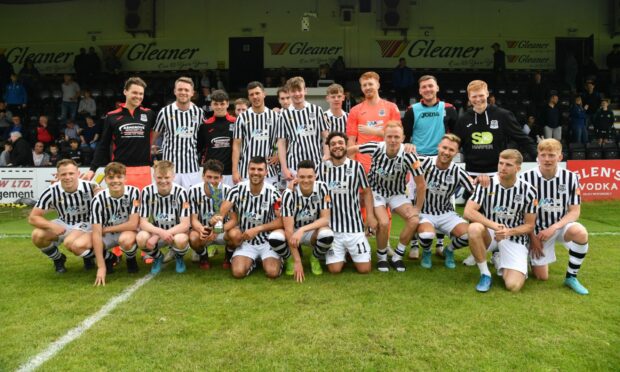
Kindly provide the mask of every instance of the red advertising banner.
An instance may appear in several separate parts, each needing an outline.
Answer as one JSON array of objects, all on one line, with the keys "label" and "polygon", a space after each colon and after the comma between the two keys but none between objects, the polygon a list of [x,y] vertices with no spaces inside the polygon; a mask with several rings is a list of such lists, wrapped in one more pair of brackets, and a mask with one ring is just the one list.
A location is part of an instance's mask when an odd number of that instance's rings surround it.
[{"label": "red advertising banner", "polygon": [[581,195],[583,201],[616,199],[620,199],[620,160],[568,160],[567,169],[578,174],[580,179]]}]

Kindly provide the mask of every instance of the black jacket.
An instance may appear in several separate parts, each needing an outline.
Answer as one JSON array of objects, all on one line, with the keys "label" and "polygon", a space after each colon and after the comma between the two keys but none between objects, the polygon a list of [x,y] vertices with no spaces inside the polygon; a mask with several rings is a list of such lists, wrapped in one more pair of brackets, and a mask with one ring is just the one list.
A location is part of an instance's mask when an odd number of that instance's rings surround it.
[{"label": "black jacket", "polygon": [[34,166],[32,150],[28,142],[23,138],[18,138],[13,144],[13,149],[10,154],[10,160],[12,166]]}]

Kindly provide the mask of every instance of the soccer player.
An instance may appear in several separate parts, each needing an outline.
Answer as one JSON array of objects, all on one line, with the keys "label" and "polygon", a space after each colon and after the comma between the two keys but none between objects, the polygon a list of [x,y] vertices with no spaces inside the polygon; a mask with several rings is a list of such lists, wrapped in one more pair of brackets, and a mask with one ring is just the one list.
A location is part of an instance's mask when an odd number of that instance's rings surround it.
[{"label": "soccer player", "polygon": [[[283,225],[280,215],[280,195],[273,185],[264,182],[268,171],[265,157],[254,157],[249,160],[248,170],[249,179],[236,185],[231,189],[221,207],[220,212],[211,219],[211,224],[214,225],[230,212],[236,213],[238,224],[229,230],[229,234],[240,234],[243,241],[233,254],[231,265],[233,278],[243,278],[250,274],[256,266],[256,262],[260,257],[264,271],[269,278],[275,279],[281,274],[282,264],[282,258],[287,259],[290,255],[290,251],[282,234],[269,234],[275,230],[282,229]],[[272,246],[278,247],[272,251]],[[275,239],[280,241],[275,243]]]},{"label": "soccer player", "polygon": [[534,229],[536,217],[536,191],[533,186],[517,177],[523,160],[521,153],[513,149],[508,149],[499,153],[498,174],[492,177],[488,187],[477,185],[474,193],[467,202],[463,216],[470,221],[468,232],[470,249],[481,273],[481,277],[475,289],[480,292],[488,292],[492,283],[491,275],[487,266],[486,256],[487,248],[491,250],[500,249],[494,255],[494,260],[498,275],[503,277],[505,286],[509,291],[516,292],[520,290],[524,284],[527,277],[528,263],[528,236]]},{"label": "soccer player", "polygon": [[243,98],[237,98],[234,103],[235,109],[235,113],[236,117],[238,117],[243,113],[247,111],[250,105],[250,103],[247,99]]},{"label": "soccer player", "polygon": [[459,186],[471,193],[474,188],[473,181],[465,171],[452,161],[460,147],[460,140],[455,134],[445,134],[438,145],[438,155],[424,158],[421,166],[426,182],[426,192],[425,201],[420,214],[420,221],[417,231],[423,251],[421,266],[428,269],[432,268],[431,253],[431,244],[438,231],[452,236],[451,243],[445,251],[445,258],[444,265],[450,269],[455,269],[454,250],[468,245],[468,224],[455,212],[451,200]]},{"label": "soccer player", "polygon": [[118,108],[107,113],[105,120],[101,139],[97,145],[91,165],[90,170],[84,174],[83,179],[88,180],[92,179],[97,169],[106,166],[111,160],[126,165],[126,184],[135,186],[141,189],[151,183],[151,162],[150,141],[151,131],[155,122],[155,114],[149,109],[141,106],[143,100],[146,84],[140,77],[130,77],[125,83],[124,87],[125,103]]},{"label": "soccer player", "polygon": [[304,272],[301,260],[300,251],[302,245],[310,245],[314,248],[310,258],[311,270],[314,275],[322,275],[322,269],[319,259],[323,257],[331,247],[334,237],[333,231],[329,228],[331,203],[331,198],[326,184],[320,181],[316,181],[315,164],[310,160],[304,160],[298,163],[297,182],[293,189],[286,189],[282,197],[282,215],[286,240],[292,252],[292,257],[287,260],[286,275],[294,275],[295,281],[304,282]]},{"label": "soccer player", "polygon": [[[235,123],[233,138],[232,161],[232,168],[233,182],[236,184],[248,178],[248,172],[250,159],[254,157],[263,157],[268,160],[272,155],[274,147],[276,143],[275,131],[279,121],[279,114],[271,110],[265,106],[265,94],[263,84],[257,81],[253,81],[248,84],[247,88],[248,96],[251,102],[251,108],[239,115]],[[274,167],[269,166],[267,170],[266,182],[273,186],[277,181],[277,174]]]},{"label": "soccer player", "polygon": [[194,94],[194,84],[192,79],[187,77],[180,77],[175,81],[174,88],[175,101],[161,109],[158,113],[152,142],[156,142],[159,135],[163,135],[162,148],[162,158],[175,164],[175,177],[174,182],[187,189],[193,185],[201,182],[201,177],[197,147],[198,130],[204,119],[204,111],[193,103],[191,99]]},{"label": "soccer player", "polygon": [[[222,173],[225,167],[219,160],[211,159],[206,162],[203,167],[203,182],[190,188],[189,192],[189,196],[191,211],[191,223],[192,229],[189,236],[190,246],[199,256],[199,265],[201,269],[208,270],[210,266],[207,247],[212,244],[222,245],[226,245],[226,255],[224,263],[225,268],[230,267],[230,260],[235,246],[241,245],[241,236],[238,230],[230,230],[236,224],[236,220],[229,220],[224,227],[225,232],[215,233],[211,224],[210,226],[210,220],[219,210],[221,204],[227,196],[231,188],[222,182]],[[218,198],[215,198],[213,194],[218,189]]]},{"label": "soccer player", "polygon": [[545,139],[538,144],[538,167],[523,173],[520,178],[536,187],[539,203],[535,231],[535,235],[531,237],[531,260],[532,272],[537,279],[548,280],[548,265],[556,261],[555,248],[555,241],[562,243],[569,250],[569,260],[564,284],[579,294],[585,295],[590,292],[577,280],[578,272],[588,251],[588,233],[584,226],[578,222],[581,202],[578,176],[574,173],[558,167],[558,163],[562,160],[562,146],[560,142],[554,139]]},{"label": "soccer player", "polygon": [[[406,268],[402,260],[406,247],[415,233],[418,225],[420,213],[425,199],[426,186],[419,159],[413,152],[407,152],[402,142],[404,138],[402,125],[397,121],[390,121],[384,127],[384,134],[385,142],[369,142],[363,145],[348,148],[349,154],[357,152],[370,155],[372,160],[370,171],[368,176],[374,199],[374,213],[378,221],[377,236],[377,269],[381,272],[388,272],[390,265],[399,272],[404,272]],[[387,259],[387,245],[389,238],[390,219],[387,212],[388,207],[404,219],[406,225],[401,231],[397,248],[389,263]],[[412,204],[405,194],[407,173],[412,173],[416,186],[416,206]]]},{"label": "soccer player", "polygon": [[298,163],[303,160],[311,160],[317,165],[323,157],[322,139],[328,135],[328,126],[324,119],[324,113],[321,107],[310,103],[305,100],[306,89],[305,80],[298,76],[289,79],[286,85],[292,100],[292,107],[281,111],[281,121],[276,130],[279,160],[283,178],[288,181],[293,180],[296,174]]},{"label": "soccer player", "polygon": [[[82,256],[86,270],[94,267],[92,260],[94,253],[92,249],[91,226],[89,221],[91,202],[96,190],[96,185],[79,179],[79,170],[76,163],[70,159],[64,159],[57,163],[57,177],[59,181],[51,185],[42,195],[28,217],[29,224],[33,226],[32,243],[53,261],[57,274],[66,272],[65,264],[66,256],[58,250],[58,246],[64,242],[65,247],[77,256]],[[51,222],[44,217],[45,211],[55,209],[59,217]]]},{"label": "soccer player", "polygon": [[151,274],[157,274],[161,271],[164,260],[160,248],[165,245],[170,246],[176,257],[176,273],[185,273],[186,268],[183,258],[189,249],[189,242],[188,231],[190,227],[190,206],[186,190],[172,181],[175,179],[174,166],[170,161],[162,160],[154,164],[154,172],[155,182],[145,188],[142,192],[139,212],[140,216],[140,231],[136,238],[138,247],[149,255],[154,260],[151,269]]},{"label": "soccer player", "polygon": [[138,272],[136,257],[137,248],[136,241],[136,236],[140,218],[138,212],[140,201],[140,192],[137,187],[126,185],[126,168],[122,163],[112,162],[105,167],[104,175],[107,188],[95,195],[91,207],[92,242],[98,268],[95,282],[96,286],[105,284],[106,274],[113,272],[113,265],[116,261],[116,257],[108,250],[118,245],[126,256],[127,270],[130,274]]},{"label": "soccer player", "polygon": [[[201,164],[210,159],[215,159],[221,162],[224,166],[222,177],[223,183],[231,187],[234,185],[232,179],[232,146],[234,126],[236,118],[228,114],[229,99],[227,93],[222,90],[215,90],[211,95],[211,105],[214,115],[208,119],[204,120],[204,124],[199,127],[197,138],[197,142],[198,158]],[[203,180],[204,178],[204,169],[203,171]]]},{"label": "soccer player", "polygon": [[283,85],[283,87],[278,88],[277,93],[278,101],[280,106],[280,110],[285,110],[290,108],[291,104],[291,99],[290,94],[287,87]]},{"label": "soccer player", "polygon": [[343,133],[346,132],[346,127],[348,115],[342,108],[342,104],[344,99],[344,88],[339,84],[331,84],[327,89],[326,101],[329,103],[330,108],[325,113],[325,120],[328,124],[328,128],[329,132],[339,132]]},{"label": "soccer player", "polygon": [[[372,205],[372,193],[363,166],[358,162],[347,157],[347,147],[348,139],[345,133],[333,132],[328,135],[326,142],[329,147],[330,159],[321,163],[318,168],[317,179],[327,184],[332,205],[330,216],[330,226],[334,233],[333,243],[326,256],[326,264],[330,273],[338,273],[342,271],[346,260],[346,253],[349,253],[357,271],[362,274],[371,273],[371,248],[366,237],[360,206],[360,188],[362,192],[363,198],[367,205]],[[369,229],[376,229],[377,221],[371,209],[367,215],[366,221]]]}]

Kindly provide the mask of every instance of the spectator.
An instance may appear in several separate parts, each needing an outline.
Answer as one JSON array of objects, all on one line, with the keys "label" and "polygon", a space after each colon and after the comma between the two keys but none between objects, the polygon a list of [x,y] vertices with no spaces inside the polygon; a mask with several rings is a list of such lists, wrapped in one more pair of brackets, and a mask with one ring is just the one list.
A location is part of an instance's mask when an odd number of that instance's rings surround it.
[{"label": "spectator", "polygon": [[57,162],[62,159],[62,158],[59,151],[59,147],[56,143],[52,143],[49,147],[49,161],[51,166],[56,166]]},{"label": "spectator", "polygon": [[489,106],[498,106],[496,98],[494,94],[489,94],[487,101]]},{"label": "spectator", "polygon": [[53,141],[54,139],[48,127],[49,123],[48,122],[48,117],[45,115],[40,115],[37,130],[36,139],[38,142],[42,142],[45,146],[49,146]]},{"label": "spectator", "polygon": [[549,95],[549,91],[547,86],[542,81],[542,75],[540,72],[536,72],[533,76],[533,79],[528,86],[527,91],[529,99],[536,115],[540,114],[546,103],[547,98]]},{"label": "spectator", "polygon": [[213,80],[212,73],[208,70],[206,69],[202,71],[200,79],[200,87],[203,88],[211,88],[211,83]]},{"label": "spectator", "polygon": [[12,124],[12,115],[11,111],[7,109],[5,101],[0,101],[0,140],[8,137],[7,131]]},{"label": "spectator", "polygon": [[85,58],[86,62],[87,70],[87,84],[93,84],[96,80],[96,79],[101,73],[102,66],[100,58],[96,52],[94,47],[90,46],[88,53]]},{"label": "spectator", "polygon": [[74,160],[77,164],[81,166],[83,162],[83,156],[82,152],[79,148],[79,141],[76,139],[71,139],[69,142],[69,148],[63,156],[64,159],[70,159]]},{"label": "spectator", "polygon": [[116,55],[113,49],[106,49],[106,51],[104,57],[104,62],[107,72],[113,75],[117,75],[121,72],[122,65],[120,61]]},{"label": "spectator", "polygon": [[80,136],[79,129],[75,124],[74,120],[69,119],[68,121],[67,119],[66,127],[64,131],[65,136],[65,140],[70,141],[71,139],[80,140]]},{"label": "spectator", "polygon": [[587,121],[587,114],[585,109],[582,104],[582,99],[580,96],[576,96],[573,104],[570,110],[570,127],[572,134],[572,143],[581,143],[585,144],[588,142]]},{"label": "spectator", "polygon": [[346,113],[350,112],[351,108],[356,105],[355,99],[351,96],[351,92],[349,90],[345,90],[345,96],[342,104],[342,108]]},{"label": "spectator", "polygon": [[202,87],[202,93],[201,97],[202,99],[199,105],[205,112],[205,113],[209,113],[212,112],[211,103],[211,89],[208,87]]},{"label": "spectator", "polygon": [[14,166],[34,166],[32,152],[30,144],[22,137],[22,132],[15,131],[10,133],[10,140],[13,145],[13,149],[11,152],[10,161],[9,165]]},{"label": "spectator", "polygon": [[34,148],[32,152],[33,162],[34,166],[37,167],[47,166],[51,165],[50,160],[50,155],[45,152],[44,151],[45,147],[43,143],[41,142],[36,142]]},{"label": "spectator", "polygon": [[6,86],[4,96],[4,101],[6,102],[8,109],[12,112],[16,114],[23,114],[26,107],[27,101],[27,92],[23,84],[19,82],[15,73],[10,75],[10,82]]},{"label": "spectator", "polygon": [[94,119],[88,115],[86,118],[86,126],[80,133],[81,146],[83,150],[86,149],[90,149],[94,151],[99,140],[100,136],[100,127],[96,124]]},{"label": "spectator", "polygon": [[541,115],[541,120],[544,127],[544,138],[553,138],[561,142],[562,134],[562,129],[560,119],[561,115],[558,106],[557,108],[558,99],[558,95],[554,92],[552,92],[549,98],[548,103],[544,108]]},{"label": "spectator", "polygon": [[83,84],[88,74],[88,68],[87,61],[88,57],[87,57],[85,48],[80,48],[80,53],[75,56],[73,65],[76,76],[77,81]]},{"label": "spectator", "polygon": [[582,100],[583,104],[583,108],[585,109],[589,119],[591,119],[600,107],[601,101],[601,96],[599,92],[595,88],[595,83],[592,79],[585,81],[584,91],[581,95]]},{"label": "spectator", "polygon": [[78,107],[78,114],[82,117],[92,116],[96,116],[96,102],[93,98],[90,90],[86,89],[84,92],[84,97],[80,101]]},{"label": "spectator", "polygon": [[34,65],[32,60],[29,59],[25,61],[23,66],[19,73],[19,78],[26,89],[28,95],[31,99],[35,99],[35,94],[38,90],[38,87],[40,78],[40,74],[38,70]]},{"label": "spectator", "polygon": [[620,44],[614,44],[612,51],[608,54],[607,59],[607,66],[610,71],[611,77],[611,83],[616,86],[620,80]]},{"label": "spectator", "polygon": [[500,86],[504,84],[506,80],[506,57],[505,52],[500,49],[500,44],[496,42],[491,46],[494,51],[493,56],[493,71],[495,79],[495,85]]},{"label": "spectator", "polygon": [[583,75],[585,79],[583,80],[591,80],[596,81],[598,75],[599,69],[597,65],[592,56],[588,57],[587,57],[583,64],[582,69],[582,75]]},{"label": "spectator", "polygon": [[409,105],[411,90],[414,84],[414,75],[412,70],[406,64],[406,58],[400,58],[398,64],[393,71],[392,84],[395,91],[396,103],[401,109],[406,109]]},{"label": "spectator", "polygon": [[614,129],[614,125],[615,119],[614,115],[613,110],[609,109],[609,99],[603,99],[601,102],[601,107],[597,111],[594,116],[593,123],[598,143],[602,145],[604,143],[608,142],[613,133]]},{"label": "spectator", "polygon": [[527,123],[524,124],[523,129],[524,133],[528,135],[536,143],[537,143],[544,139],[543,129],[537,124],[535,115],[529,115],[527,119]]},{"label": "spectator", "polygon": [[61,85],[62,92],[61,121],[65,124],[68,118],[75,120],[77,109],[78,104],[77,102],[80,95],[80,88],[78,84],[73,80],[71,75],[65,73],[63,85]]},{"label": "spectator", "polygon": [[4,94],[4,90],[6,86],[10,81],[10,77],[14,72],[13,66],[7,59],[5,55],[2,52],[0,55],[0,93]]},{"label": "spectator", "polygon": [[9,141],[5,141],[4,145],[4,149],[0,155],[0,166],[4,167],[8,166],[11,162],[10,158],[13,147],[12,143]]},{"label": "spectator", "polygon": [[21,119],[21,115],[16,114],[12,116],[12,124],[11,126],[7,132],[7,137],[5,138],[9,138],[10,134],[11,133],[16,131],[22,133],[24,132],[24,130]]},{"label": "spectator", "polygon": [[343,84],[346,80],[346,68],[343,56],[338,56],[336,60],[332,63],[331,70],[335,79],[337,83]]},{"label": "spectator", "polygon": [[566,53],[564,63],[564,79],[565,83],[570,87],[571,92],[576,93],[576,81],[579,68],[577,60],[573,51],[569,50]]}]

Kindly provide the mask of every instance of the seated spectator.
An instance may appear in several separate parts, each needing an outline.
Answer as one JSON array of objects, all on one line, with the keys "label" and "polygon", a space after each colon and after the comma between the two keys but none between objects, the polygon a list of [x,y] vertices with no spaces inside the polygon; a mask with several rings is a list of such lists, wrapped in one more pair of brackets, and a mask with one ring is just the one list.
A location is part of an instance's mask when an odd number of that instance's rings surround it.
[{"label": "seated spectator", "polygon": [[10,76],[11,81],[7,85],[5,89],[4,95],[4,99],[10,111],[16,114],[23,114],[27,104],[27,93],[26,89],[23,84],[19,82],[15,73]]},{"label": "seated spectator", "polygon": [[0,155],[0,166],[5,167],[9,165],[11,161],[10,160],[11,150],[12,152],[13,147],[12,143],[10,141],[6,141],[4,144],[4,149]]},{"label": "seated spectator", "polygon": [[50,156],[44,151],[45,147],[43,143],[41,142],[36,142],[33,150],[32,151],[33,162],[35,167],[38,167],[47,166],[51,165],[50,160]]},{"label": "seated spectator", "polygon": [[9,165],[14,166],[34,166],[32,152],[30,144],[22,137],[22,132],[15,131],[10,133],[10,139],[13,145],[13,149],[11,152],[10,161]]},{"label": "seated spectator", "polygon": [[610,142],[610,139],[613,134],[614,130],[614,125],[615,119],[613,111],[609,107],[609,99],[603,99],[601,102],[601,107],[597,111],[594,116],[593,123],[597,139],[599,144]]},{"label": "seated spectator", "polygon": [[76,139],[71,139],[69,142],[70,147],[69,149],[63,156],[64,159],[71,159],[75,161],[78,165],[82,165],[83,161],[83,156],[82,152],[79,148],[79,141]]},{"label": "seated spectator", "polygon": [[80,140],[79,129],[75,124],[74,120],[72,119],[68,119],[66,123],[66,127],[64,131],[65,136],[65,140],[70,141],[71,139]]},{"label": "seated spectator", "polygon": [[12,115],[11,111],[7,109],[6,104],[4,101],[0,101],[0,139],[7,138],[4,136],[8,136],[8,133],[6,133],[12,124]]},{"label": "seated spectator", "polygon": [[36,140],[43,143],[45,146],[49,146],[54,140],[54,138],[51,133],[48,127],[48,117],[45,115],[40,115],[37,129]]},{"label": "seated spectator", "polygon": [[100,127],[96,124],[94,119],[88,115],[86,118],[86,127],[80,132],[80,136],[81,144],[82,149],[90,149],[95,150],[98,141],[100,137]]},{"label": "seated spectator", "polygon": [[581,143],[585,144],[588,143],[587,118],[587,114],[585,109],[582,104],[582,97],[576,96],[570,110],[570,127],[572,135],[572,143]]},{"label": "seated spectator", "polygon": [[78,113],[81,117],[92,116],[96,116],[96,102],[92,97],[91,90],[84,90],[84,97],[80,101],[78,107]]},{"label": "seated spectator", "polygon": [[529,115],[526,123],[524,124],[523,129],[524,133],[528,135],[536,143],[537,143],[544,139],[543,130],[536,122],[536,117],[533,115]]},{"label": "seated spectator", "polygon": [[62,159],[61,154],[60,156],[59,148],[58,144],[54,143],[51,143],[49,147],[49,160],[50,166],[56,166],[57,162]]},{"label": "seated spectator", "polygon": [[21,117],[19,114],[14,114],[11,119],[12,120],[12,124],[6,134],[6,139],[8,139],[11,133],[16,131],[22,133],[24,132],[24,128],[22,124]]},{"label": "seated spectator", "polygon": [[65,136],[62,132],[55,141],[59,149],[61,154],[62,154],[66,153],[69,149],[70,148],[69,141],[67,141]]}]

